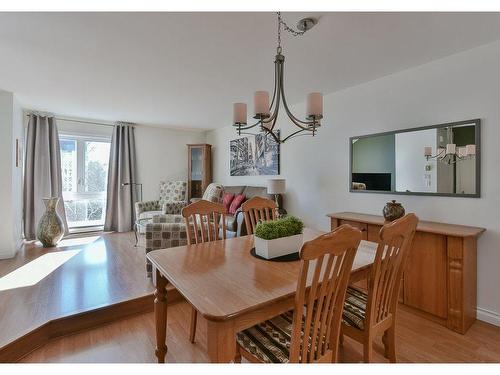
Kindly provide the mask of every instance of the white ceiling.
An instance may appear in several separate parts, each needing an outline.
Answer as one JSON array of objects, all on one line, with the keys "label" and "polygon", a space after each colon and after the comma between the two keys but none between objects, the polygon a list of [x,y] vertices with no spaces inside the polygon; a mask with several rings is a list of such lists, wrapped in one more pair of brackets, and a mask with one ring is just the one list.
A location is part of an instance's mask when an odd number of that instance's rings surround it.
[{"label": "white ceiling", "polygon": [[[271,90],[276,38],[276,18],[274,13],[215,13],[0,13],[0,88],[16,93],[24,108],[50,111],[60,115],[115,121],[120,120],[154,125],[205,129],[226,126],[232,122],[232,102],[246,101],[251,112],[253,92],[260,89]],[[303,37],[283,36],[286,90],[289,104],[303,101],[307,92],[314,91],[329,93],[500,39],[500,14],[429,13],[309,13],[319,18],[319,24]],[[306,13],[285,13],[283,18],[293,25]]]}]

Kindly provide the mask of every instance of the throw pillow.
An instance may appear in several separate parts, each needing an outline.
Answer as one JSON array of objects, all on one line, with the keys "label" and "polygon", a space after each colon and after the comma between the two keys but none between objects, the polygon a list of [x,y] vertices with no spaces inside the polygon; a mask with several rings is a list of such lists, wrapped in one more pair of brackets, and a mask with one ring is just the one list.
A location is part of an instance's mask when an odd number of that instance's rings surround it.
[{"label": "throw pillow", "polygon": [[223,196],[223,204],[226,209],[227,212],[229,212],[231,204],[235,196],[234,194],[229,192],[225,192]]},{"label": "throw pillow", "polygon": [[241,194],[239,194],[235,196],[231,204],[229,209],[229,213],[233,215],[235,214],[237,210],[245,200],[245,195]]}]

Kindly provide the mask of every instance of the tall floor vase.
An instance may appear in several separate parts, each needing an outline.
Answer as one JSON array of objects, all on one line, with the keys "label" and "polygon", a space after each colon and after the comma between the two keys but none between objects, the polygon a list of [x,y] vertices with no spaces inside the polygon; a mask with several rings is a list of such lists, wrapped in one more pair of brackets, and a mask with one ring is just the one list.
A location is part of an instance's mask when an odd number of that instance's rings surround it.
[{"label": "tall floor vase", "polygon": [[55,247],[64,234],[64,224],[56,209],[60,199],[59,197],[52,197],[50,198],[44,198],[43,201],[46,207],[46,210],[39,222],[37,230],[37,239],[42,243],[43,247]]}]

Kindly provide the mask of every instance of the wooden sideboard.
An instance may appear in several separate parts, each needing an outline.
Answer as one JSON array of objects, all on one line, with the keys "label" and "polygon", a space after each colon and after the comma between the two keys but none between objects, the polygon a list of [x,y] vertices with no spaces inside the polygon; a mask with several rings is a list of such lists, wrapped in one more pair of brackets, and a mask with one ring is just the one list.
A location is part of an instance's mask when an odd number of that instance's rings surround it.
[{"label": "wooden sideboard", "polygon": [[[486,230],[482,228],[425,221],[419,221],[404,273],[400,301],[411,308],[457,332],[464,334],[476,319],[477,293],[477,237]],[[383,216],[346,212],[326,215],[331,218],[331,228],[333,229],[343,224],[348,224],[358,227],[363,233],[364,239],[377,242],[379,231],[384,223]]]}]

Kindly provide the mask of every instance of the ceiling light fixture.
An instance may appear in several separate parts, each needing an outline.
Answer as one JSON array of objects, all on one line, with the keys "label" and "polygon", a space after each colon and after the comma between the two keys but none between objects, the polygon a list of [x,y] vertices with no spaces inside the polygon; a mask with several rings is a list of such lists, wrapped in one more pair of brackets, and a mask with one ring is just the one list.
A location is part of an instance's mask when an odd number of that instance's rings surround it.
[{"label": "ceiling light fixture", "polygon": [[[273,137],[277,143],[283,143],[293,137],[301,135],[310,135],[314,136],[321,125],[320,121],[323,117],[323,95],[318,92],[314,92],[307,95],[306,117],[306,121],[301,120],[292,114],[289,108],[285,97],[284,86],[284,62],[285,58],[282,53],[281,40],[281,32],[282,28],[294,36],[300,36],[312,28],[318,22],[314,19],[310,18],[306,18],[299,21],[297,26],[298,30],[295,30],[288,26],[283,20],[280,12],[277,12],[278,25],[277,38],[277,53],[275,58],[274,90],[270,105],[269,102],[269,93],[266,91],[258,91],[254,93],[254,118],[258,121],[251,125],[247,125],[247,107],[246,103],[234,103],[233,108],[233,124],[237,129],[238,135],[251,134],[244,131],[259,126],[261,130]],[[281,101],[287,115],[293,124],[297,126],[299,129],[280,140],[277,133],[274,129],[277,122]]]}]

